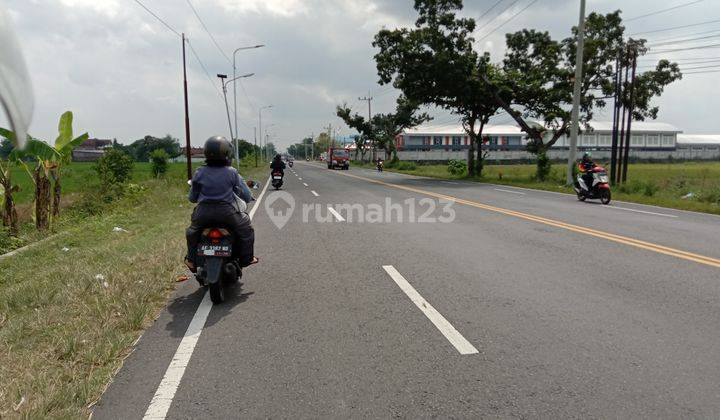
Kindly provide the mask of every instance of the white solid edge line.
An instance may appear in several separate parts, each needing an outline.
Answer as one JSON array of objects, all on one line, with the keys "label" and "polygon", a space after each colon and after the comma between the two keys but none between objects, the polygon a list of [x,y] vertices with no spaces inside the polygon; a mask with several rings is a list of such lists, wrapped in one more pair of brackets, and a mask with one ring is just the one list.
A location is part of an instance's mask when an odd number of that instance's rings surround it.
[{"label": "white solid edge line", "polygon": [[[172,403],[177,390],[184,375],[185,370],[190,360],[203,329],[213,304],[208,293],[205,294],[192,319],[150,403],[143,418],[147,420],[154,419],[165,419]],[[269,177],[259,196],[248,215],[252,219],[257,210],[270,182]]]},{"label": "white solid edge line", "polygon": [[410,283],[391,265],[384,265],[382,267],[398,286],[425,315],[457,350],[462,355],[476,354],[480,352],[455,329],[449,321],[444,317],[414,289]]},{"label": "white solid edge line", "polygon": [[626,207],[608,206],[603,206],[603,208],[611,209],[628,211],[646,214],[659,216],[673,218],[678,218],[678,216],[677,215],[673,215],[653,212],[635,209],[625,208]]},{"label": "white solid edge line", "polygon": [[319,195],[318,193],[313,190],[311,190],[311,192],[314,196],[318,197]]},{"label": "white solid edge line", "polygon": [[344,222],[345,220],[340,213],[335,210],[334,208],[329,205],[328,206],[328,211],[335,216],[336,220],[340,222]]},{"label": "white solid edge line", "polygon": [[508,193],[520,195],[526,195],[526,193],[516,191],[508,190],[504,189],[494,188],[495,191],[505,192]]}]

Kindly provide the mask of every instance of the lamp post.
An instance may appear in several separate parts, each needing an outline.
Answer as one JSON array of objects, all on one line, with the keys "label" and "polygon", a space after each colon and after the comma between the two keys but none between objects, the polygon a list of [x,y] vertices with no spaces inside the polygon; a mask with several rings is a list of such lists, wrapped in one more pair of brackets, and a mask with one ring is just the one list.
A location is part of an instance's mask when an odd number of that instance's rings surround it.
[{"label": "lamp post", "polygon": [[[241,47],[234,50],[233,55],[233,77],[237,77],[236,72],[236,54],[240,51],[261,48],[265,46],[263,43],[258,45],[251,46],[245,47]],[[234,125],[235,133],[237,136],[238,130],[237,105],[237,92],[236,85],[233,85],[234,109]],[[235,144],[236,148],[237,150],[237,144]]]},{"label": "lamp post", "polygon": [[239,76],[237,76],[232,79],[226,81],[228,75],[222,74],[217,74],[217,76],[221,81],[224,99],[230,132],[230,137],[234,144],[236,165],[236,166],[239,171],[239,158],[238,143],[233,133],[233,128],[232,123],[230,117],[228,104],[227,99],[227,84],[235,81],[241,78],[245,78],[250,77],[254,75],[254,73],[249,73]]},{"label": "lamp post", "polygon": [[[258,136],[262,146],[262,110],[265,109],[269,109],[273,107],[273,105],[269,105],[261,107],[258,110],[259,117],[259,121]],[[257,166],[257,153],[256,155],[256,168]]]},{"label": "lamp post", "polygon": [[270,135],[268,131],[269,128],[275,126],[276,124],[272,123],[274,124],[269,124],[265,126],[266,132],[265,143],[264,157],[266,161],[270,161],[270,157],[268,153],[268,142]]}]

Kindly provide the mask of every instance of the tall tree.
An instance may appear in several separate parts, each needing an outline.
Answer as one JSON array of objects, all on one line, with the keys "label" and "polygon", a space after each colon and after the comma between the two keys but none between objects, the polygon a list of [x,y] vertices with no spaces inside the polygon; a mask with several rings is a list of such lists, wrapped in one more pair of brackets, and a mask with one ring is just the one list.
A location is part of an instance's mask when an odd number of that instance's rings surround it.
[{"label": "tall tree", "polygon": [[384,150],[386,155],[386,159],[389,159],[392,153],[396,157],[396,150],[395,139],[403,130],[420,125],[433,119],[426,113],[422,113],[418,114],[418,104],[411,101],[401,95],[397,100],[395,113],[377,114],[371,119],[371,124],[375,132],[375,136],[378,147]]},{"label": "tall tree", "polygon": [[336,106],[336,115],[343,120],[347,126],[357,131],[360,135],[355,138],[356,152],[356,160],[357,158],[357,153],[360,152],[363,162],[367,151],[366,144],[368,141],[374,144],[377,138],[377,133],[372,123],[357,113],[353,114],[351,109],[345,103],[341,106]]},{"label": "tall tree", "polygon": [[[484,78],[494,95],[494,99],[519,125],[529,138],[527,149],[538,156],[537,176],[542,180],[549,171],[547,152],[561,137],[569,133],[571,121],[571,109],[576,51],[577,27],[573,27],[573,35],[560,41],[553,40],[548,33],[527,29],[506,35],[507,50],[503,65],[506,78],[502,85]],[[597,110],[603,109],[614,92],[615,64],[617,59],[630,49],[642,57],[647,51],[644,40],[625,40],[620,10],[606,15],[591,12],[586,19],[585,42],[583,54],[583,79],[581,85],[580,112],[580,124],[587,129]],[[640,74],[635,83],[635,118],[639,120],[657,117],[657,108],[650,105],[652,98],[661,94],[665,86],[682,77],[677,64],[661,60],[655,69]],[[538,120],[544,124],[533,124],[531,120]]]},{"label": "tall tree", "polygon": [[376,64],[381,85],[391,83],[403,93],[413,103],[433,105],[443,108],[460,117],[464,129],[470,140],[468,155],[468,176],[481,175],[484,155],[481,151],[476,160],[475,149],[482,150],[482,131],[492,115],[496,113],[499,107],[495,101],[491,100],[490,86],[482,81],[480,75],[496,75],[488,55],[481,55],[474,51],[472,34],[476,27],[474,19],[457,17],[456,13],[462,9],[462,0],[415,0],[415,6],[418,16],[414,29],[403,28],[392,30],[383,29],[376,34],[373,45],[380,50],[375,56]]}]

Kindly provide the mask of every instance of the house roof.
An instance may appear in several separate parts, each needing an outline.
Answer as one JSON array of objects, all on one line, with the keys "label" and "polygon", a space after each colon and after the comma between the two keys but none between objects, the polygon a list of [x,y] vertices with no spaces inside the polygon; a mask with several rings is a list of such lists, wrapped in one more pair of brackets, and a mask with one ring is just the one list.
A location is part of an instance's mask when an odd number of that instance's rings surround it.
[{"label": "house roof", "polygon": [[112,140],[104,139],[99,139],[93,138],[87,140],[77,147],[80,149],[97,149],[105,147],[112,145]]}]

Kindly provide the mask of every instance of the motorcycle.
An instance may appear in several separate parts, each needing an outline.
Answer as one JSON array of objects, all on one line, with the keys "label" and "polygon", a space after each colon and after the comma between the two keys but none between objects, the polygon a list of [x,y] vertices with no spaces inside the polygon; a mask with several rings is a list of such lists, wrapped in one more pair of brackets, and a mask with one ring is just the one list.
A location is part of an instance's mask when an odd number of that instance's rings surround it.
[{"label": "motorcycle", "polygon": [[601,203],[605,205],[609,204],[611,200],[611,193],[607,171],[602,166],[595,166],[590,172],[593,178],[592,185],[588,186],[583,176],[583,173],[579,173],[576,179],[574,187],[577,197],[579,201],[584,201],[587,199],[600,199]]},{"label": "motorcycle", "polygon": [[377,170],[378,172],[382,172],[383,171],[384,163],[382,160],[379,160],[376,165]]},{"label": "motorcycle", "polygon": [[205,228],[198,246],[198,261],[196,278],[201,285],[207,287],[210,293],[211,301],[215,304],[222,303],[225,299],[224,287],[237,282],[242,276],[242,268],[237,260],[232,257],[233,251],[232,247],[234,241],[232,235],[226,228]]},{"label": "motorcycle", "polygon": [[288,165],[291,169],[293,166],[293,161],[291,160],[289,162],[288,160]]},{"label": "motorcycle", "polygon": [[272,186],[276,189],[274,190],[279,190],[283,184],[283,176],[282,172],[278,171],[273,171],[271,176],[272,178]]}]

